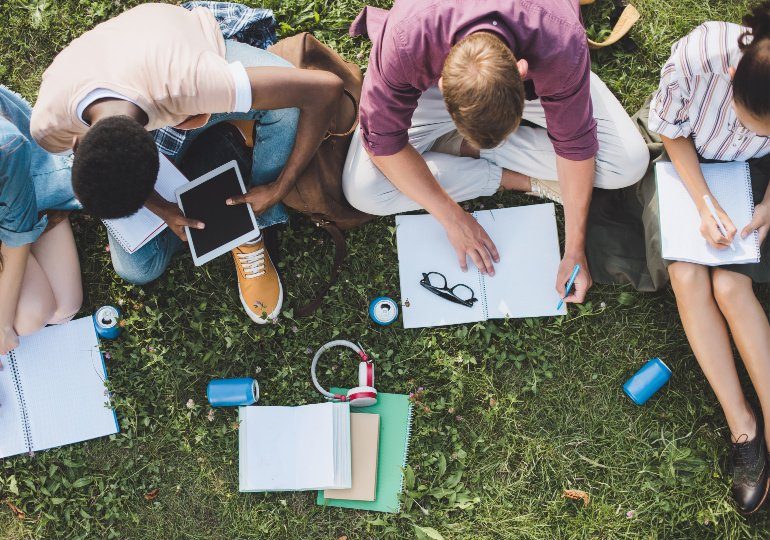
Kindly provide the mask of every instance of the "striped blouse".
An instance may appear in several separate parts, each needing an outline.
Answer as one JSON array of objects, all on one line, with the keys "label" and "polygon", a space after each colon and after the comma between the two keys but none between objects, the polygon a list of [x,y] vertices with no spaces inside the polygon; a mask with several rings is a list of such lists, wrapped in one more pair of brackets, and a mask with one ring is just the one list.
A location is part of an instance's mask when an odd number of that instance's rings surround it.
[{"label": "striped blouse", "polygon": [[737,118],[733,104],[732,85],[728,68],[736,67],[741,57],[738,41],[745,28],[736,24],[721,22],[706,22],[673,45],[671,56],[662,70],[659,88],[652,98],[648,129],[669,138],[688,137],[693,139],[698,153],[702,158],[726,161],[742,161],[770,154],[770,138],[759,136],[745,128]]}]

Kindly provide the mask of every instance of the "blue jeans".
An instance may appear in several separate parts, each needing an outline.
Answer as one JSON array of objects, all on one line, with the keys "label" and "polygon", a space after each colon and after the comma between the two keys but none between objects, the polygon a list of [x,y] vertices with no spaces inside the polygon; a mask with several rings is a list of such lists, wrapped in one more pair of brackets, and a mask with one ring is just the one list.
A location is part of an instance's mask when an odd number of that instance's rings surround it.
[{"label": "blue jeans", "polygon": [[[246,113],[228,113],[214,114],[206,125],[190,132],[178,157],[183,158],[185,153],[198,136],[213,125],[227,120],[256,120],[255,140],[252,156],[251,187],[270,183],[277,179],[293,149],[299,115],[298,108],[272,110],[252,110]],[[109,235],[110,251],[114,269],[119,276],[134,284],[142,285],[153,281],[162,275],[174,254],[185,245],[171,230],[166,229],[147,244],[133,254],[128,253]],[[231,62],[239,61],[246,67],[274,66],[291,67],[290,63],[275,55],[264,50],[227,39],[227,60]],[[260,229],[287,222],[288,216],[282,203],[268,209],[256,218]]]},{"label": "blue jeans", "polygon": [[29,131],[31,108],[21,96],[0,85],[0,242],[15,247],[35,242],[43,232],[47,224],[46,216],[39,217],[39,212],[52,209],[73,210],[82,208],[72,192],[70,172],[71,160],[68,156],[52,155],[36,144]]}]

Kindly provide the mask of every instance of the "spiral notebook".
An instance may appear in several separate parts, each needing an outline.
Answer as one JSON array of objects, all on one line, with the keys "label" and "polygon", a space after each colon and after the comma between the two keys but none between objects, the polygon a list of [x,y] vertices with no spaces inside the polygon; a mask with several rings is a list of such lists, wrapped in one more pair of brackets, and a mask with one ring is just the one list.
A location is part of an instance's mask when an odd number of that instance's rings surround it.
[{"label": "spiral notebook", "polygon": [[[103,220],[105,226],[127,253],[132,254],[145,245],[167,227],[166,223],[158,216],[143,205],[135,214],[124,218]],[[159,153],[160,159],[160,167],[154,190],[167,201],[176,203],[176,197],[175,192],[177,188],[186,184],[188,180],[163,154]]]},{"label": "spiral notebook", "polygon": [[19,346],[7,355],[0,356],[3,367],[0,371],[0,454],[2,458],[24,453],[31,453],[116,433],[119,429],[116,415],[109,405],[109,395],[105,385],[106,372],[92,318],[85,317],[65,324],[47,327],[32,335],[21,337]]},{"label": "spiral notebook", "polygon": [[[370,406],[357,408],[351,413],[351,417],[361,414],[379,414],[379,437],[375,495],[374,500],[355,500],[334,498],[332,492],[318,491],[316,499],[317,505],[393,513],[398,513],[401,508],[401,496],[404,486],[404,470],[407,464],[412,427],[412,405],[408,396],[401,394],[379,393],[377,403]],[[331,388],[332,393],[346,393],[348,389],[338,388]]]},{"label": "spiral notebook", "polygon": [[702,164],[701,169],[715,200],[730,217],[738,231],[733,241],[734,250],[730,249],[718,250],[710,246],[700,233],[701,220],[696,205],[672,163],[660,162],[656,164],[656,173],[660,218],[662,257],[667,260],[682,261],[711,266],[756,263],[760,261],[760,245],[756,231],[743,240],[739,232],[752,221],[754,205],[749,165],[745,162],[737,162]]},{"label": "spiral notebook", "polygon": [[[495,318],[515,318],[548,316],[566,314],[566,306],[557,309],[560,298],[555,288],[560,255],[554,203],[509,208],[473,212],[473,216],[491,237],[499,252],[500,262],[495,264],[496,275],[492,277],[481,274],[469,259],[469,271],[462,272],[455,251],[438,221],[431,215],[398,215],[396,219],[401,299],[404,328],[430,327],[483,321]],[[471,288],[478,301],[470,307],[453,303],[434,294],[420,284],[422,273],[439,272],[445,276],[449,288],[462,283]]]}]

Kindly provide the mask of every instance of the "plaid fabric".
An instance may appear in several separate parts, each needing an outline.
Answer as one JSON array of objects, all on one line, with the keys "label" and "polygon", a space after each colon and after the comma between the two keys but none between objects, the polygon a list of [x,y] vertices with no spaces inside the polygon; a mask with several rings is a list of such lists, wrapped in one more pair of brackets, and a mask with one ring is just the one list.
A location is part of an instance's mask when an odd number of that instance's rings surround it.
[{"label": "plaid fabric", "polygon": [[[265,49],[277,41],[275,30],[277,23],[272,11],[268,9],[252,8],[241,4],[226,2],[202,1],[194,1],[181,4],[184,8],[191,10],[197,7],[203,7],[211,11],[218,22],[224,39],[232,39],[258,48]],[[171,158],[175,158],[184,145],[187,135],[187,131],[167,127],[151,132],[160,151]]]}]

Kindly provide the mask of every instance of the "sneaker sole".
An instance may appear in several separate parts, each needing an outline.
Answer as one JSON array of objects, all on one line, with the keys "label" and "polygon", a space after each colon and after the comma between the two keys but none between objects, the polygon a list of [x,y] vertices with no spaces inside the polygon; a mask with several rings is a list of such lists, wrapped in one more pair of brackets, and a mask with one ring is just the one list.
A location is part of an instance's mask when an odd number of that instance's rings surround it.
[{"label": "sneaker sole", "polygon": [[246,313],[252,321],[258,324],[266,324],[278,318],[278,316],[282,307],[283,297],[283,288],[279,277],[279,296],[277,306],[272,313],[268,314],[267,319],[263,318],[252,311],[245,301],[241,291],[240,282],[238,286],[240,300]]}]

